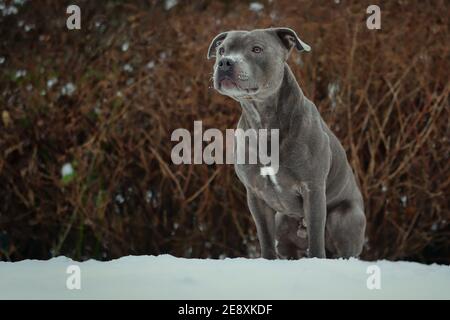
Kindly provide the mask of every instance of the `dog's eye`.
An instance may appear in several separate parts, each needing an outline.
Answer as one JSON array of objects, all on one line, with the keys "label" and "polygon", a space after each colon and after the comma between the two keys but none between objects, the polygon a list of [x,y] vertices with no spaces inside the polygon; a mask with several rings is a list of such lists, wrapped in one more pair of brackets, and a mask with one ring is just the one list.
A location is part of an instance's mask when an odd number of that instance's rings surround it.
[{"label": "dog's eye", "polygon": [[252,49],[252,52],[256,53],[260,53],[264,50],[262,48],[258,46],[254,46]]},{"label": "dog's eye", "polygon": [[218,51],[220,55],[223,55],[225,51],[226,50],[222,47],[218,49],[220,50]]}]

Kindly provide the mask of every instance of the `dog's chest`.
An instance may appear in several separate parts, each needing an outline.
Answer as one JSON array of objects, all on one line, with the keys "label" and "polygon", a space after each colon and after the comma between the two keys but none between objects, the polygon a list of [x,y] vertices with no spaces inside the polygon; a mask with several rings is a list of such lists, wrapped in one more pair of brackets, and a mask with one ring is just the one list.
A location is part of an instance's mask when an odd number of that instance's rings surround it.
[{"label": "dog's chest", "polygon": [[246,187],[248,189],[266,202],[270,207],[279,212],[297,214],[301,214],[302,200],[298,190],[297,181],[290,172],[286,168],[280,167],[277,171],[272,167],[255,164],[235,164],[235,171],[241,181]]}]

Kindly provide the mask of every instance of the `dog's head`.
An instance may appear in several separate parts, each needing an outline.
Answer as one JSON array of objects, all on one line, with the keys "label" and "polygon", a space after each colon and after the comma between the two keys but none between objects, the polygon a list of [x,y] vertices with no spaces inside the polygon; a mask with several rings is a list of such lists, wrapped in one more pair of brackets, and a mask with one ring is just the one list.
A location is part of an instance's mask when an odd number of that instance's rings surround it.
[{"label": "dog's head", "polygon": [[221,33],[214,38],[208,49],[208,58],[216,57],[214,68],[214,88],[222,94],[232,97],[238,100],[251,98],[268,96],[279,88],[283,79],[284,71],[284,64],[293,48],[299,51],[310,51],[310,46],[303,42],[291,28],[270,28],[250,31],[232,31]]}]

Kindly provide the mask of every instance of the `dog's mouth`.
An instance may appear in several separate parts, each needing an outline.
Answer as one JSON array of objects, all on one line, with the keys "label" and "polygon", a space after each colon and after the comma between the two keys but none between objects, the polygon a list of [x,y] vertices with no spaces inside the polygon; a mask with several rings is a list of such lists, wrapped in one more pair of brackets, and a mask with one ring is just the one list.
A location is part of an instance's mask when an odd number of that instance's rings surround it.
[{"label": "dog's mouth", "polygon": [[219,85],[220,89],[230,90],[234,89],[239,88],[237,83],[229,77],[224,77],[220,80],[219,81]]},{"label": "dog's mouth", "polygon": [[256,87],[244,87],[239,84],[240,83],[236,81],[229,76],[225,76],[218,80],[219,88],[217,88],[221,91],[238,91],[248,95],[256,93],[259,89]]}]

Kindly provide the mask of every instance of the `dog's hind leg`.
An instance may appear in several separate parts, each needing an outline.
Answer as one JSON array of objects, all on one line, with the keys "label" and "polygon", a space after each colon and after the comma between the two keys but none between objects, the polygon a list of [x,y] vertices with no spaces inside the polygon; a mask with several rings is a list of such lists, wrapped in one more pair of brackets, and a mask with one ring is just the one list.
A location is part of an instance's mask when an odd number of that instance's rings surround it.
[{"label": "dog's hind leg", "polygon": [[326,244],[327,248],[336,258],[341,257],[345,258],[354,257],[358,257],[362,251],[363,247],[365,234],[366,220],[363,210],[356,204],[348,204],[337,207],[328,213],[326,223]]}]

